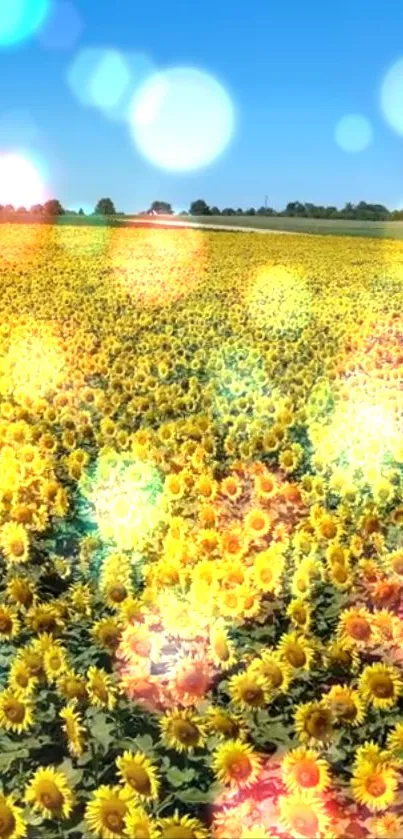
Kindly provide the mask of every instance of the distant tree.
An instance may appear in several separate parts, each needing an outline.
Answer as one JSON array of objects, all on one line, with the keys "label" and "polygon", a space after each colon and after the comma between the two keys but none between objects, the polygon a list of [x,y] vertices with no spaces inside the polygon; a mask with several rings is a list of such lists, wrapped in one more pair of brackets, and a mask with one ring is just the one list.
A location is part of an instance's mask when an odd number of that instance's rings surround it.
[{"label": "distant tree", "polygon": [[49,216],[56,216],[65,214],[65,211],[59,200],[55,199],[50,199],[52,200],[47,201],[43,206],[44,213]]},{"label": "distant tree", "polygon": [[191,215],[199,216],[202,215],[210,215],[211,213],[210,209],[206,202],[201,199],[192,202],[190,206],[190,210],[189,211]]},{"label": "distant tree", "polygon": [[173,212],[172,207],[170,203],[163,201],[159,201],[157,200],[152,202],[150,210],[163,214],[172,214]]},{"label": "distant tree", "polygon": [[188,216],[189,214],[187,210],[184,210],[179,213],[180,216]]},{"label": "distant tree", "polygon": [[222,215],[227,216],[232,216],[236,214],[236,211],[232,208],[224,208],[222,211]]},{"label": "distant tree", "polygon": [[221,213],[220,209],[216,206],[214,206],[210,208],[210,214],[214,216],[218,215],[222,214]]},{"label": "distant tree", "polygon": [[83,216],[85,215],[83,208],[80,208],[78,214],[78,215]]},{"label": "distant tree", "polygon": [[28,212],[26,208],[23,206],[22,206],[18,208],[17,211],[18,214],[26,214]]},{"label": "distant tree", "polygon": [[15,209],[13,205],[9,204],[8,204],[4,206],[4,212],[8,214],[11,214],[15,212]]},{"label": "distant tree", "polygon": [[248,216],[254,216],[256,213],[256,211],[254,207],[249,207],[251,208],[247,209],[245,214]]},{"label": "distant tree", "polygon": [[241,208],[237,208],[236,213],[238,215],[243,215],[243,209]]},{"label": "distant tree", "polygon": [[100,215],[116,215],[116,210],[114,204],[110,198],[101,198],[98,202],[95,208],[95,214]]},{"label": "distant tree", "polygon": [[44,209],[42,204],[34,204],[36,205],[32,205],[29,212],[35,215],[40,215],[42,214]]}]

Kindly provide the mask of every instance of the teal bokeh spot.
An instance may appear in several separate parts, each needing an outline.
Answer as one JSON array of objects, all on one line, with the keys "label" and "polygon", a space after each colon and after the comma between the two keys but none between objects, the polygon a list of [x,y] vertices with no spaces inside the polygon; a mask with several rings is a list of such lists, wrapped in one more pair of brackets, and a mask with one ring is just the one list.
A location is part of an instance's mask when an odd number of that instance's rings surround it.
[{"label": "teal bokeh spot", "polygon": [[12,46],[25,40],[38,31],[46,19],[50,10],[51,4],[50,0],[0,0],[0,47]]}]

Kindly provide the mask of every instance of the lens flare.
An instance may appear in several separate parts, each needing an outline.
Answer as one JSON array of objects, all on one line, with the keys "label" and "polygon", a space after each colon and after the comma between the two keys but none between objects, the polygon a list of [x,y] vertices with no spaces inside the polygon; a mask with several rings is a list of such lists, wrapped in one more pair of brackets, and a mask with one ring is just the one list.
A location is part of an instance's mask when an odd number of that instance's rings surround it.
[{"label": "lens flare", "polygon": [[70,0],[58,0],[58,2],[54,2],[51,8],[44,25],[39,32],[38,39],[42,46],[50,50],[65,50],[70,49],[75,45],[79,38],[83,28],[83,24],[80,16],[76,8]]},{"label": "lens flare", "polygon": [[86,48],[79,51],[73,60],[67,72],[67,81],[74,94],[83,106],[97,108],[107,113],[109,109],[116,107],[126,92],[131,78],[129,69],[124,55],[115,49],[95,48]]},{"label": "lens flare", "polygon": [[146,82],[134,98],[131,113],[131,123],[133,138],[139,150],[150,162],[163,169],[177,171],[190,171],[209,164],[223,152],[232,137],[235,124],[234,108],[228,93],[212,76],[193,68],[174,68],[155,74]]},{"label": "lens flare", "polygon": [[60,384],[65,366],[65,359],[60,340],[57,336],[56,327],[49,323],[37,323],[32,319],[28,319],[27,323],[23,322],[10,330],[8,350],[1,359],[0,368],[0,393],[7,398],[12,395],[16,402],[24,401],[28,397],[34,402],[57,388]]},{"label": "lens flare", "polygon": [[197,289],[203,278],[206,262],[203,234],[197,230],[168,231],[160,229],[140,230],[134,238],[131,231],[126,229],[111,239],[112,247],[110,254],[113,278],[120,289],[132,296],[140,306],[155,307],[166,306],[187,296]]},{"label": "lens flare", "polygon": [[335,140],[337,144],[343,151],[351,153],[357,153],[363,151],[371,144],[373,136],[373,131],[370,121],[364,116],[360,114],[350,114],[341,118],[336,125],[335,130]]},{"label": "lens flare", "polygon": [[50,0],[10,0],[3,0],[0,5],[0,47],[4,47],[13,46],[25,40],[38,31],[45,21],[50,9]]},{"label": "lens flare", "polygon": [[93,519],[104,542],[124,551],[136,552],[141,550],[147,538],[162,519],[164,511],[162,501],[163,486],[158,470],[150,464],[135,459],[129,455],[124,456],[111,452],[100,457],[94,470],[83,478],[81,484],[82,495],[88,501]]},{"label": "lens flare", "polygon": [[393,129],[399,134],[403,135],[403,58],[392,65],[387,72],[384,78],[381,88],[380,99],[381,109],[386,120]]},{"label": "lens flare", "polygon": [[15,208],[22,206],[28,208],[37,203],[43,203],[46,199],[46,191],[40,175],[33,163],[27,158],[15,153],[5,153],[0,156],[0,202],[3,206],[11,205]]}]

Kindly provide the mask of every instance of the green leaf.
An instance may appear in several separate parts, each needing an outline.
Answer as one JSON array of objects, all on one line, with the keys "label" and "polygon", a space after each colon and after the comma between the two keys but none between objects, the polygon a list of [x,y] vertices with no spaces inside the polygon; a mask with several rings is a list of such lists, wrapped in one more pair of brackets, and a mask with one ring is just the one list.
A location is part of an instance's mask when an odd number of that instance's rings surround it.
[{"label": "green leaf", "polygon": [[185,790],[177,791],[176,796],[179,800],[186,804],[197,803],[206,803],[211,804],[215,800],[213,795],[212,790],[203,791],[195,787],[191,787]]},{"label": "green leaf", "polygon": [[177,788],[186,784],[193,780],[195,776],[195,770],[191,768],[183,770],[180,770],[178,767],[172,766],[167,772],[165,777],[169,783],[173,786]]},{"label": "green leaf", "polygon": [[133,738],[132,745],[132,749],[134,748],[146,754],[154,755],[155,746],[154,742],[152,738],[149,734],[146,734],[142,736],[139,735]]}]

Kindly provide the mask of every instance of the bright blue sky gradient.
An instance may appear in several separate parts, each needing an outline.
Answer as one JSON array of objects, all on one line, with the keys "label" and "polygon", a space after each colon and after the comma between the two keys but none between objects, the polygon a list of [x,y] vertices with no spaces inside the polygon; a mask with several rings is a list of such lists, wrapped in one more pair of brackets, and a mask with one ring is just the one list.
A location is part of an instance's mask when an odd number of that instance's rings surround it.
[{"label": "bright blue sky gradient", "polygon": [[[146,208],[153,199],[169,200],[177,209],[187,208],[191,200],[201,197],[212,205],[242,207],[263,205],[266,192],[273,207],[282,208],[290,199],[337,205],[365,200],[397,207],[403,200],[403,139],[385,122],[380,105],[380,86],[389,67],[403,57],[403,7],[398,0],[327,0],[289,0],[285,4],[271,0],[191,0],[137,2],[130,0],[75,0],[85,28],[77,44],[67,51],[47,51],[36,37],[0,51],[0,150],[10,150],[9,136],[2,136],[1,120],[11,110],[25,110],[40,130],[39,136],[25,143],[25,151],[39,152],[47,160],[55,194],[67,206],[95,202],[103,195],[111,195],[119,210],[134,211]],[[238,117],[236,133],[228,149],[213,163],[199,172],[179,174],[163,172],[144,160],[136,148],[126,125],[110,121],[99,111],[81,106],[66,82],[67,69],[78,48],[86,46],[145,52],[159,71],[174,66],[190,66],[210,73],[222,83],[234,101]],[[362,152],[351,154],[340,149],[334,139],[335,125],[344,115],[359,112],[371,120],[374,142]]]}]

